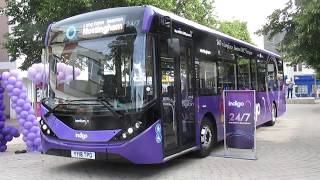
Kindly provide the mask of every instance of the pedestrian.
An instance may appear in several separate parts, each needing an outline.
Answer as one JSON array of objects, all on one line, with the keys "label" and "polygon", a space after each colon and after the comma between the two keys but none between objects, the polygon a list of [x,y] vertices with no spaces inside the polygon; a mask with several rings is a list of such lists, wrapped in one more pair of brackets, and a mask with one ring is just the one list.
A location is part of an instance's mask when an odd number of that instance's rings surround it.
[{"label": "pedestrian", "polygon": [[292,100],[292,94],[294,82],[293,84],[292,79],[291,77],[290,80],[289,80],[287,85],[288,89],[287,99],[288,97],[289,99],[289,94],[291,97]]}]

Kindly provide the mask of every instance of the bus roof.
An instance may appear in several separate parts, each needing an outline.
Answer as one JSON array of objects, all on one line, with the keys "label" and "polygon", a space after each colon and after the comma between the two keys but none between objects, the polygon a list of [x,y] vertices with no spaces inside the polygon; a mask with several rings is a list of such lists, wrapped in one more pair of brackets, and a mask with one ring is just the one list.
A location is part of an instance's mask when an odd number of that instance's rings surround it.
[{"label": "bus roof", "polygon": [[217,31],[205,26],[192,21],[179,16],[174,14],[170,12],[165,11],[156,7],[149,5],[147,5],[146,8],[150,8],[156,14],[160,16],[168,16],[174,20],[185,24],[191,26],[196,29],[205,31],[211,33],[215,35],[221,36],[237,42],[255,49],[256,50],[261,51],[266,53],[271,54],[279,58],[280,57],[279,55],[267,50],[259,48],[256,46],[241,40],[237,39],[233,37],[218,31]]},{"label": "bus roof", "polygon": [[130,12],[136,12],[143,11],[144,8],[144,15],[142,28],[149,30],[151,23],[152,18],[155,14],[161,16],[168,16],[174,20],[183,23],[192,27],[196,29],[208,32],[215,35],[221,36],[244,45],[252,48],[258,51],[259,51],[273,55],[277,57],[281,57],[279,55],[264,49],[259,48],[256,46],[235,38],[233,37],[205,26],[184,18],[167,11],[158,8],[150,5],[147,5],[143,6],[121,7],[107,9],[99,10],[78,15],[64,19],[60,21],[54,23],[49,26],[48,30],[53,27],[62,26],[66,24],[71,23],[87,20],[96,18],[100,18],[110,13],[119,12],[119,11]]}]

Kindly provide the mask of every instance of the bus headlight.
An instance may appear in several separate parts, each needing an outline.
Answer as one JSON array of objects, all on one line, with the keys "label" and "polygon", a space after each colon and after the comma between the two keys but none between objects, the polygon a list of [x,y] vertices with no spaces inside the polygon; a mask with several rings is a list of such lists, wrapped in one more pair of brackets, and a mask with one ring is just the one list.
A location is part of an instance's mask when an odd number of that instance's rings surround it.
[{"label": "bus headlight", "polygon": [[130,128],[128,128],[127,132],[130,134],[132,134],[134,130],[133,129],[131,126]]},{"label": "bus headlight", "polygon": [[50,136],[56,137],[56,136],[46,123],[43,118],[42,120],[41,118],[40,123],[40,127],[43,134]]},{"label": "bus headlight", "polygon": [[137,121],[132,125],[134,126],[128,127],[129,128],[123,130],[117,135],[113,138],[111,139],[114,141],[121,140],[125,140],[131,138],[135,135],[140,131],[142,126],[142,122],[141,121]]},{"label": "bus headlight", "polygon": [[139,129],[142,123],[141,121],[137,121],[135,124],[135,128],[138,129]]},{"label": "bus headlight", "polygon": [[127,136],[126,133],[122,133],[122,138],[125,139],[126,139]]}]

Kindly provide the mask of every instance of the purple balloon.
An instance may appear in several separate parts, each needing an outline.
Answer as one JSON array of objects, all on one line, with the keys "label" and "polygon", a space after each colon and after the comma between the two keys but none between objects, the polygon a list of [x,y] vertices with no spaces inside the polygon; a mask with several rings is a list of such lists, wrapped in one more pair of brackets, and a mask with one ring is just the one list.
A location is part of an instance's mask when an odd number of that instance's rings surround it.
[{"label": "purple balloon", "polygon": [[17,101],[17,105],[21,107],[23,107],[25,104],[26,103],[25,100],[21,99],[18,99]]},{"label": "purple balloon", "polygon": [[0,94],[4,93],[4,88],[2,87],[0,87]]},{"label": "purple balloon", "polygon": [[63,80],[65,76],[64,72],[58,72],[57,79],[59,80]]},{"label": "purple balloon", "polygon": [[12,102],[16,102],[18,100],[18,96],[11,96],[10,98]]},{"label": "purple balloon", "polygon": [[34,125],[32,123],[27,121],[27,122],[24,123],[24,128],[28,130]]},{"label": "purple balloon", "polygon": [[34,141],[34,145],[39,146],[40,146],[41,143],[41,139],[39,138],[35,138]]},{"label": "purple balloon", "polygon": [[12,133],[13,137],[17,138],[18,136],[19,138],[20,134],[19,132],[15,127],[13,131],[12,129],[11,135]]},{"label": "purple balloon", "polygon": [[10,141],[14,138],[13,137],[11,134],[9,134],[5,136],[5,140],[9,142]]},{"label": "purple balloon", "polygon": [[36,74],[35,77],[35,81],[40,82],[42,81],[42,74],[40,72]]},{"label": "purple balloon", "polygon": [[3,129],[5,125],[5,122],[4,121],[0,121],[0,129]]},{"label": "purple balloon", "polygon": [[26,143],[27,147],[31,147],[33,145],[33,141],[28,138],[27,139]]},{"label": "purple balloon", "polygon": [[11,75],[8,79],[8,83],[12,85],[15,85],[16,81],[16,78],[12,76]]},{"label": "purple balloon", "polygon": [[36,120],[33,121],[33,126],[37,126],[38,127],[39,126],[39,122]]},{"label": "purple balloon", "polygon": [[2,134],[4,135],[8,135],[10,132],[10,127],[4,127],[2,130]]},{"label": "purple balloon", "polygon": [[21,107],[17,106],[15,109],[17,114],[20,114],[21,113],[23,109]]},{"label": "purple balloon", "polygon": [[73,80],[73,75],[69,75],[66,77],[66,81],[69,82],[72,80]]},{"label": "purple balloon", "polygon": [[0,140],[1,142],[4,138],[4,137],[0,132]]},{"label": "purple balloon", "polygon": [[13,85],[9,84],[5,86],[7,87],[5,88],[9,91],[13,91],[11,90],[15,87]]},{"label": "purple balloon", "polygon": [[29,68],[28,71],[28,77],[34,77],[36,75],[37,71],[34,67],[35,66],[33,66]]},{"label": "purple balloon", "polygon": [[39,130],[40,130],[38,126],[33,126],[30,130],[30,132],[32,132],[36,134],[37,134]]},{"label": "purple balloon", "polygon": [[0,104],[0,111],[4,111],[5,110],[5,106],[2,104]]},{"label": "purple balloon", "polygon": [[[0,115],[0,122],[6,121],[5,120],[5,116],[4,115]],[[0,112],[1,114],[1,110]],[[1,126],[0,128],[1,130]]]},{"label": "purple balloon", "polygon": [[31,105],[29,103],[25,103],[23,106],[23,110],[28,111],[31,109]]},{"label": "purple balloon", "polygon": [[7,147],[6,145],[1,145],[0,148],[0,152],[2,152],[6,151]]},{"label": "purple balloon", "polygon": [[2,80],[4,80],[4,81],[8,79],[10,75],[10,73],[8,72],[3,72],[2,75]]},{"label": "purple balloon", "polygon": [[23,126],[24,122],[25,124],[25,119],[23,118],[21,118],[18,120],[20,125]]},{"label": "purple balloon", "polygon": [[28,130],[24,129],[22,131],[23,136],[27,136],[29,132]]},{"label": "purple balloon", "polygon": [[15,88],[12,90],[12,94],[16,96],[19,96],[21,92],[21,89],[17,88]]},{"label": "purple balloon", "polygon": [[28,111],[22,111],[20,114],[21,118],[26,118],[28,115],[29,114]]},{"label": "purple balloon", "polygon": [[19,71],[15,69],[13,69],[9,71],[11,76],[18,77],[19,75]]},{"label": "purple balloon", "polygon": [[29,114],[26,119],[28,120],[26,121],[35,121],[36,119],[36,118],[33,114]]},{"label": "purple balloon", "polygon": [[11,106],[12,109],[16,109],[15,108],[17,104],[16,103],[12,103]]},{"label": "purple balloon", "polygon": [[21,92],[21,94],[19,96],[20,99],[26,99],[27,97],[26,93],[25,92]]},{"label": "purple balloon", "polygon": [[32,141],[36,138],[36,134],[32,132],[29,132],[27,136],[28,140]]},{"label": "purple balloon", "polygon": [[34,114],[34,110],[32,109],[28,111],[28,114]]},{"label": "purple balloon", "polygon": [[27,140],[27,136],[23,135],[22,140],[26,143],[28,139]]},{"label": "purple balloon", "polygon": [[21,89],[23,86],[23,82],[21,81],[16,81],[15,86],[17,88]]}]

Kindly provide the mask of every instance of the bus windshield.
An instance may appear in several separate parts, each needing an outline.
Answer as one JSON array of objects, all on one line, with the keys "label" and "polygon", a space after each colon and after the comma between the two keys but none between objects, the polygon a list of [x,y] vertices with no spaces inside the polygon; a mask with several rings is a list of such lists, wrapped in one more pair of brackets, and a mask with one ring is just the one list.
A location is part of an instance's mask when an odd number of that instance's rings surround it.
[{"label": "bus windshield", "polygon": [[154,99],[154,84],[152,50],[151,36],[144,34],[128,34],[96,39],[86,40],[74,42],[57,43],[49,45],[48,51],[49,51],[48,61],[49,67],[49,80],[47,92],[49,96],[48,100],[63,100],[64,104],[70,102],[78,102],[74,104],[88,103],[96,100],[97,104],[102,100],[107,101],[110,106],[116,110],[137,110],[145,106],[149,102]]}]

